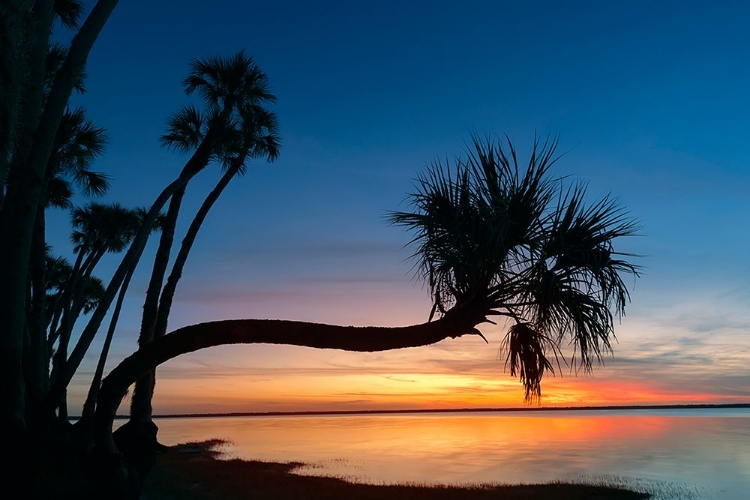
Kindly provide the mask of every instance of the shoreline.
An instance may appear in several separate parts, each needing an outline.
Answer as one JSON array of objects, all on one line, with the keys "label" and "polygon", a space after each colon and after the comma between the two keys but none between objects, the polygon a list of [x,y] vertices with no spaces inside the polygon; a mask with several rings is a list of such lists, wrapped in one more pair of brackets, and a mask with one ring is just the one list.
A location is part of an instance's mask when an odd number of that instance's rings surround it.
[{"label": "shoreline", "polygon": [[[736,403],[732,404],[696,404],[674,405],[618,405],[596,406],[544,407],[507,407],[493,408],[489,407],[477,408],[425,409],[359,410],[298,411],[248,412],[198,413],[168,414],[153,415],[154,419],[179,418],[207,418],[240,417],[296,416],[321,416],[354,415],[407,414],[471,413],[485,413],[496,412],[500,413],[578,411],[622,411],[645,410],[683,410],[706,409],[750,409],[750,403]],[[128,419],[128,415],[117,415],[114,419]],[[81,417],[69,417],[73,420]]]},{"label": "shoreline", "polygon": [[648,494],[622,488],[595,484],[555,483],[509,485],[441,486],[414,484],[381,485],[350,482],[336,477],[298,475],[294,471],[304,464],[297,462],[280,463],[221,458],[222,453],[218,448],[226,442],[219,439],[197,443],[187,443],[169,447],[166,453],[159,456],[154,467],[146,479],[142,496],[142,500],[238,500],[243,499],[266,500],[295,500],[299,499],[320,500],[347,500],[354,498],[365,500],[377,500],[385,498],[392,500],[546,500],[642,500],[652,497]]}]

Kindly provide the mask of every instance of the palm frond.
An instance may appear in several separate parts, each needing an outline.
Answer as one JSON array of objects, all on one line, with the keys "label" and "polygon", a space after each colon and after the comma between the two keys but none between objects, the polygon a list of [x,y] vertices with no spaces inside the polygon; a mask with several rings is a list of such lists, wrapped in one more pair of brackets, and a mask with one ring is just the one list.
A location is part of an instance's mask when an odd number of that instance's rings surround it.
[{"label": "palm frond", "polygon": [[82,188],[85,194],[101,196],[109,189],[109,177],[104,174],[92,171],[91,167],[96,159],[103,153],[108,141],[107,132],[87,118],[83,108],[78,108],[72,111],[68,110],[64,113],[56,135],[52,153],[49,160],[48,175],[54,176],[69,177]]},{"label": "palm frond", "polygon": [[160,141],[163,146],[174,149],[181,152],[188,152],[197,147],[205,136],[205,116],[193,106],[184,106],[173,115],[169,120],[167,126],[167,133],[161,136]]},{"label": "palm frond", "polygon": [[[68,48],[60,42],[52,42],[49,47],[45,63],[45,95],[49,94],[59,71],[68,54]],[[81,94],[85,92],[84,82],[87,74],[83,71],[74,84],[74,90]]]},{"label": "palm frond", "polygon": [[554,368],[550,360],[547,356],[547,351],[551,351],[557,359],[557,348],[553,339],[536,329],[530,323],[520,322],[511,325],[503,342],[503,348],[507,353],[506,364],[510,369],[511,376],[518,376],[525,388],[525,399],[529,402],[541,399],[541,382],[546,371],[554,373]]},{"label": "palm frond", "polygon": [[635,234],[639,226],[613,196],[608,195],[592,203],[586,203],[586,185],[577,182],[565,189],[564,179],[551,177],[551,169],[560,157],[556,152],[558,138],[534,139],[528,163],[521,164],[517,151],[510,139],[481,138],[474,135],[465,155],[452,161],[435,161],[416,179],[416,187],[410,196],[412,211],[388,213],[390,223],[404,226],[411,232],[415,274],[428,284],[433,303],[430,320],[435,313],[445,314],[451,307],[469,304],[490,304],[486,315],[504,315],[514,320],[504,344],[511,373],[524,383],[527,399],[539,399],[541,378],[546,371],[553,372],[551,358],[560,362],[563,346],[569,346],[571,366],[589,373],[595,361],[612,352],[615,317],[621,316],[629,299],[628,289],[623,280],[625,273],[638,277],[639,268],[623,259],[631,255],[614,252],[614,240]]},{"label": "palm frond", "polygon": [[231,109],[243,103],[251,103],[260,104],[264,102],[274,102],[276,98],[270,89],[267,77],[251,57],[245,55],[243,50],[227,58],[215,56],[202,59],[195,59],[191,62],[189,75],[182,81],[187,95],[198,94],[202,99],[208,110]]},{"label": "palm frond", "polygon": [[53,5],[53,11],[55,15],[60,21],[63,26],[70,29],[74,29],[78,26],[78,22],[83,11],[83,3],[77,0],[54,0]]},{"label": "palm frond", "polygon": [[71,240],[75,247],[76,252],[93,249],[102,249],[103,251],[115,253],[122,251],[132,240],[143,221],[139,211],[126,208],[118,203],[105,204],[99,203],[90,203],[85,206],[74,208],[71,214],[71,222],[74,229],[71,235]]},{"label": "palm frond", "polygon": [[48,181],[46,192],[46,207],[63,208],[68,208],[70,205],[70,201],[74,194],[72,187],[68,181],[59,177],[54,177]]}]

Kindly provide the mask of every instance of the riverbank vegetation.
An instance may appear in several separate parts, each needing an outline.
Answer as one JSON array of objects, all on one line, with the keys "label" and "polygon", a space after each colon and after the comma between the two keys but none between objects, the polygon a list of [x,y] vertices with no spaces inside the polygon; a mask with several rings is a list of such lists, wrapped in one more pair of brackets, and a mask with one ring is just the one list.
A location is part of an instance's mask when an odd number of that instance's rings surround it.
[{"label": "riverbank vegetation", "polygon": [[358,484],[337,478],[299,475],[294,472],[302,463],[278,463],[221,459],[220,447],[222,441],[208,441],[171,447],[158,461],[145,484],[143,498],[147,500],[169,499],[194,500],[299,500],[347,500],[354,498],[365,500],[529,500],[638,500],[650,498],[649,494],[608,486],[558,483],[522,485],[435,486],[415,484],[384,485]]}]

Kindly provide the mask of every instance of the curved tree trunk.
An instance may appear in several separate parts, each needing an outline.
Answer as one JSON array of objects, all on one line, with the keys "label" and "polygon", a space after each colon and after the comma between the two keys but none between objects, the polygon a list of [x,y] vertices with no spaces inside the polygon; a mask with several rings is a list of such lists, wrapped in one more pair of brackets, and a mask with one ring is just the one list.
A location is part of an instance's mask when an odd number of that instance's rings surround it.
[{"label": "curved tree trunk", "polygon": [[82,410],[81,417],[76,424],[80,431],[81,438],[84,444],[87,448],[91,445],[93,440],[92,431],[94,415],[99,392],[108,355],[119,318],[125,296],[135,270],[132,270],[126,277],[120,290],[100,354],[92,381]]},{"label": "curved tree trunk", "polygon": [[[149,341],[162,337],[166,334],[171,307],[178,283],[195,239],[208,213],[223,191],[238,172],[244,158],[235,165],[229,168],[222,176],[213,190],[209,193],[194,217],[184,237],[167,281],[163,288],[158,304],[158,312],[155,318],[155,323],[152,336]],[[131,408],[131,420],[151,421],[152,411],[152,402],[156,380],[156,369],[150,371],[136,382],[133,392]],[[135,407],[138,400],[138,412],[134,411]]]},{"label": "curved tree trunk", "polygon": [[[159,297],[168,266],[180,209],[186,186],[184,186],[172,195],[165,220],[161,228],[159,243],[155,257],[143,307],[141,326],[137,345],[142,346],[152,341],[155,336],[155,328],[159,306]],[[151,401],[148,377],[136,382],[131,401],[130,420],[137,421],[151,421]]]},{"label": "curved tree trunk", "polygon": [[153,226],[162,208],[173,194],[184,186],[207,165],[210,158],[211,144],[212,140],[206,139],[188,161],[177,179],[167,186],[160,194],[154,202],[144,219],[143,225],[132,241],[127,251],[112,277],[105,291],[104,295],[93,312],[76,345],[71,352],[67,362],[58,378],[52,385],[45,401],[45,406],[55,408],[66,388],[79,366],[98,331],[127,274],[137,266],[144,250]]},{"label": "curved tree trunk", "polygon": [[48,326],[47,347],[50,352],[53,348],[54,344],[62,331],[61,323],[66,307],[72,304],[74,287],[79,275],[85,257],[86,259],[90,249],[90,244],[85,244],[79,249],[74,263],[71,269],[70,275],[59,294],[58,298],[55,305],[50,311],[50,322]]},{"label": "curved tree trunk", "polygon": [[153,341],[122,361],[103,381],[97,404],[94,429],[96,445],[100,451],[117,454],[118,450],[112,438],[112,425],[117,410],[130,385],[149,371],[168,360],[183,354],[214,346],[233,344],[251,344],[260,343],[290,345],[364,352],[371,352],[429,345],[448,338],[454,338],[468,334],[482,335],[475,326],[487,321],[488,308],[476,305],[453,308],[437,321],[405,327],[365,327],[343,326],[281,320],[230,320],[202,323],[181,328]]}]

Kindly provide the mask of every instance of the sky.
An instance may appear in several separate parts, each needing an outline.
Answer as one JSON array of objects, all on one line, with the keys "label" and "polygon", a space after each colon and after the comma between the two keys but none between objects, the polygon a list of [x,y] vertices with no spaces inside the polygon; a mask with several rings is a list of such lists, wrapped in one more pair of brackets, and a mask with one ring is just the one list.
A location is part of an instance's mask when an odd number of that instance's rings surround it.
[{"label": "sky", "polygon": [[[510,136],[524,157],[536,136],[559,135],[562,156],[553,173],[587,182],[591,201],[612,192],[641,224],[639,235],[616,243],[617,250],[635,253],[643,272],[639,279],[627,278],[633,298],[616,330],[615,354],[588,376],[564,370],[542,384],[542,406],[750,402],[750,277],[748,219],[750,215],[750,58],[749,5],[744,2],[575,2],[442,1],[190,2],[133,0],[119,3],[88,59],[86,93],[71,99],[110,134],[108,149],[95,167],[113,179],[106,201],[146,207],[179,171],[187,157],[158,146],[168,117],[182,105],[198,102],[181,92],[190,59],[245,51],[265,70],[275,96],[283,150],[275,163],[257,161],[223,193],[201,231],[177,291],[169,329],[205,321],[235,318],[292,319],[336,324],[396,326],[426,322],[430,309],[428,291],[413,275],[408,232],[385,221],[389,210],[406,210],[416,176],[432,161],[462,155],[473,133]],[[265,345],[219,347],[180,357],[159,367],[154,412],[177,413],[496,407],[524,407],[523,388],[504,368],[503,324],[482,326],[490,345],[475,337],[447,340],[429,347],[370,354]],[[132,283],[107,369],[135,350],[141,310],[155,245],[152,241]],[[213,165],[190,184],[177,237],[220,174]],[[83,401],[102,342],[96,339],[68,393],[73,414]],[[51,211],[48,238],[58,254],[70,255],[68,214]],[[108,280],[119,258],[110,255],[97,273]]]}]

